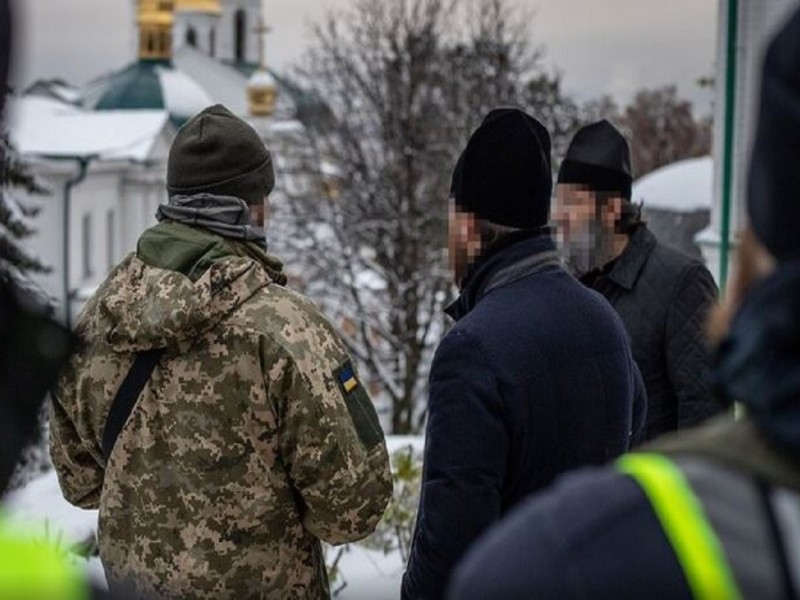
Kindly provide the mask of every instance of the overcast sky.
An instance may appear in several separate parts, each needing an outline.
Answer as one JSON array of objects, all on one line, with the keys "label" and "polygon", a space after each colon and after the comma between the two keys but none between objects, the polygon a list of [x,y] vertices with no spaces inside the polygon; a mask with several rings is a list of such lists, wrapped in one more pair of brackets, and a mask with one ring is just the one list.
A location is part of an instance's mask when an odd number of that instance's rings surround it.
[{"label": "overcast sky", "polygon": [[[536,10],[532,28],[533,42],[547,47],[546,64],[563,72],[566,89],[584,99],[608,93],[625,102],[638,88],[673,83],[703,111],[709,110],[710,93],[697,88],[695,80],[713,72],[716,48],[718,0],[517,0],[521,5]],[[16,80],[23,85],[42,77],[60,77],[76,83],[83,83],[107,71],[121,67],[133,59],[133,0],[16,0],[21,19]],[[268,42],[270,64],[281,71],[300,58],[308,42],[308,23],[318,19],[325,7],[347,6],[350,0],[263,0],[266,20],[275,28]]]}]

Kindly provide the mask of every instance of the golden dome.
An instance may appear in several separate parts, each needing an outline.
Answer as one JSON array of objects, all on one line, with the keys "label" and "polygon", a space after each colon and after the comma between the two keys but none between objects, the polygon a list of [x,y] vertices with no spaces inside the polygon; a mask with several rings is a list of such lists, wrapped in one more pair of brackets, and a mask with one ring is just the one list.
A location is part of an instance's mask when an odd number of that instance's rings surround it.
[{"label": "golden dome", "polygon": [[254,72],[248,82],[247,93],[250,116],[261,117],[269,117],[274,113],[278,96],[278,90],[274,77],[263,67],[260,68]]},{"label": "golden dome", "polygon": [[172,29],[174,21],[174,0],[139,0],[137,19],[139,30],[139,58],[143,60],[170,60],[172,52]]},{"label": "golden dome", "polygon": [[174,0],[139,0],[138,13],[137,20],[140,26],[144,25],[168,27],[172,26],[174,19],[173,13],[175,4]]},{"label": "golden dome", "polygon": [[221,5],[219,0],[175,0],[175,11],[196,12],[218,15],[222,13]]}]

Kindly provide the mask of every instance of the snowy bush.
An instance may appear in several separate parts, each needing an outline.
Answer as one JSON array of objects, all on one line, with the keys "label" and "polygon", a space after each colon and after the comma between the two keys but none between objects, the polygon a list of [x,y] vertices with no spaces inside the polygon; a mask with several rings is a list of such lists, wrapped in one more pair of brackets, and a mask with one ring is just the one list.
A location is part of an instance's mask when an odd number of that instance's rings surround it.
[{"label": "snowy bush", "polygon": [[421,439],[400,438],[394,442],[390,439],[391,460],[394,486],[393,497],[385,513],[374,534],[363,541],[356,544],[334,548],[326,546],[326,562],[333,597],[342,597],[350,586],[352,579],[361,574],[364,566],[353,564],[365,558],[352,556],[356,547],[384,556],[388,559],[387,564],[394,568],[393,579],[395,584],[399,584],[399,577],[408,561],[415,526],[421,486],[422,464]]},{"label": "snowy bush", "polygon": [[391,456],[394,486],[393,498],[375,533],[364,542],[365,546],[382,551],[386,554],[399,551],[403,564],[407,564],[414,530],[421,486],[422,466],[422,458],[411,444],[394,452]]}]

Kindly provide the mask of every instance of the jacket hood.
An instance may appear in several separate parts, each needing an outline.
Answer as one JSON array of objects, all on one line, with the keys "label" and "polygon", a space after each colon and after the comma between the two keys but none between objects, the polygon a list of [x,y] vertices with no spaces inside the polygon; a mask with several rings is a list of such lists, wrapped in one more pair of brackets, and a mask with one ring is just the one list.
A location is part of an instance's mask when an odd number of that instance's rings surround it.
[{"label": "jacket hood", "polygon": [[719,349],[715,379],[719,392],[744,404],[759,427],[771,440],[795,457],[800,458],[800,262],[794,261],[783,265],[748,295],[733,322],[729,336]]},{"label": "jacket hood", "polygon": [[157,225],[144,234],[139,244],[139,253],[130,256],[118,266],[99,291],[97,300],[101,331],[105,332],[107,342],[117,352],[136,352],[160,348],[175,348],[183,352],[198,337],[219,323],[261,289],[271,284],[285,284],[281,269],[282,265],[256,248],[242,248],[250,244],[229,241],[204,231],[173,223]]}]

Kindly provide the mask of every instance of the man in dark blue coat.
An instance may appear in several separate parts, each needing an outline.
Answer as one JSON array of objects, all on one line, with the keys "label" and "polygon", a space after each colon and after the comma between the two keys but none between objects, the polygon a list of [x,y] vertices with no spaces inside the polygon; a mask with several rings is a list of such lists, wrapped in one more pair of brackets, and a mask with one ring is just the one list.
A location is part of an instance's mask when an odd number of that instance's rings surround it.
[{"label": "man in dark blue coat", "polygon": [[454,172],[450,221],[450,257],[462,294],[448,312],[458,322],[439,345],[431,370],[426,445],[420,508],[408,569],[403,579],[403,600],[441,598],[452,569],[473,541],[527,495],[548,485],[558,474],[578,466],[605,462],[626,451],[632,434],[642,428],[646,398],[639,371],[633,360],[623,324],[612,308],[600,295],[585,288],[562,269],[547,228],[552,184],[549,134],[539,122],[518,109],[493,110],[472,137]]}]

